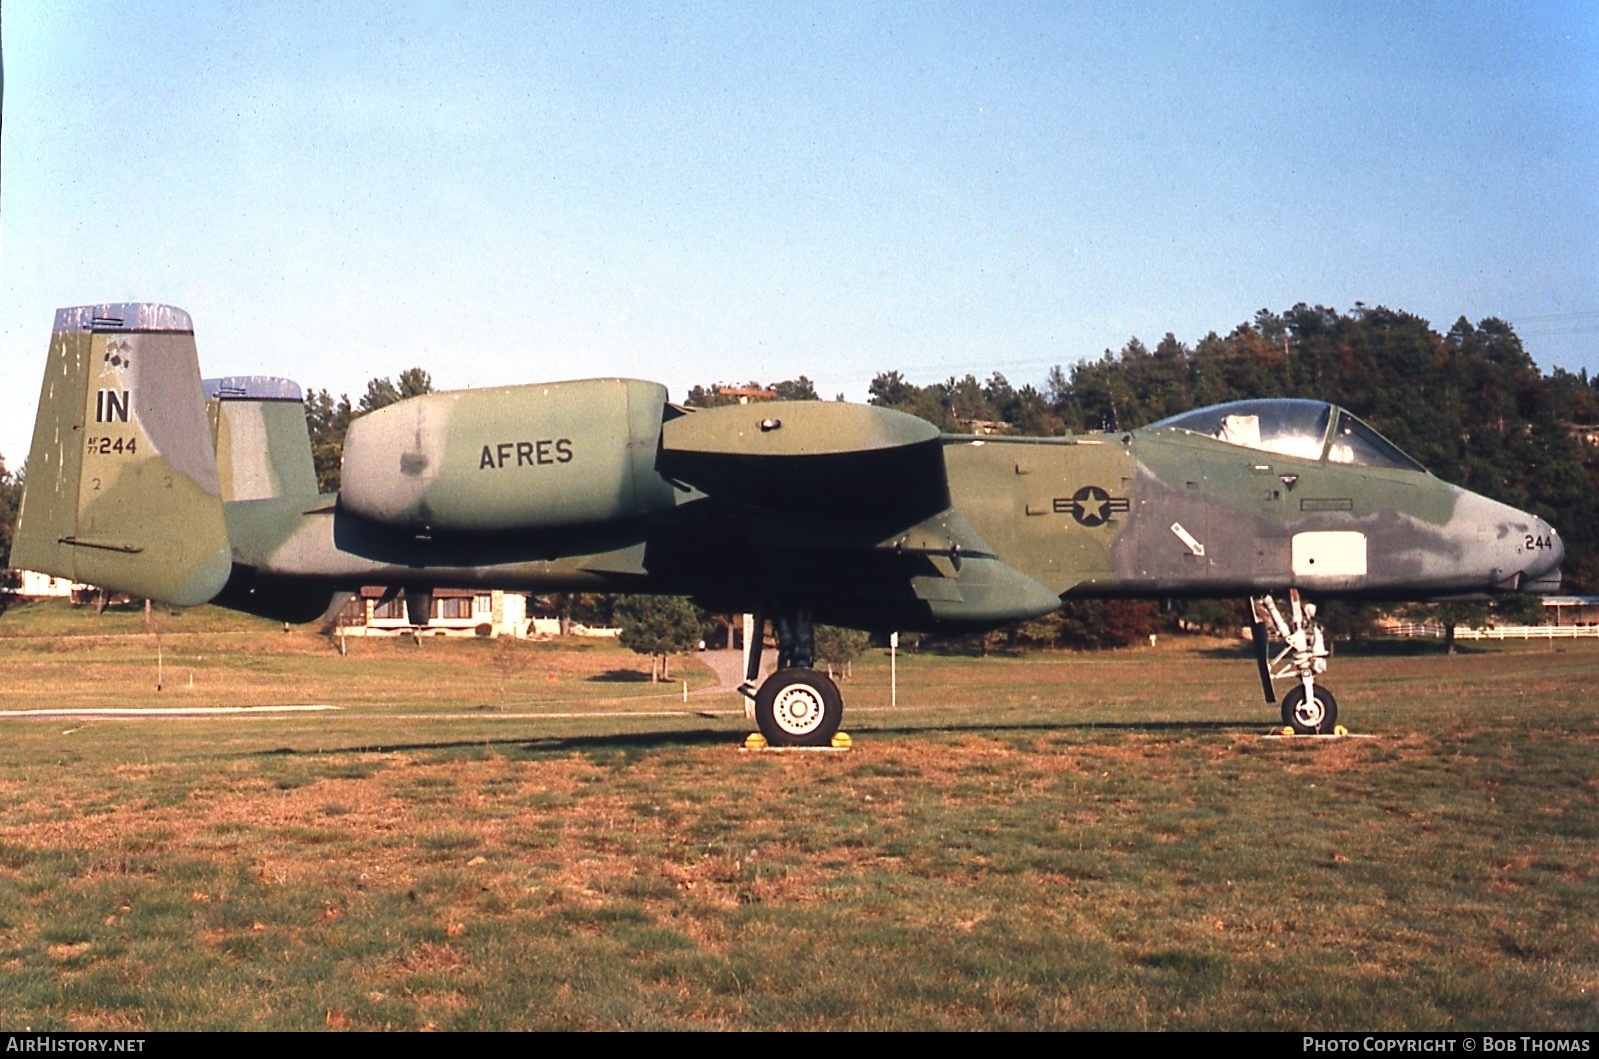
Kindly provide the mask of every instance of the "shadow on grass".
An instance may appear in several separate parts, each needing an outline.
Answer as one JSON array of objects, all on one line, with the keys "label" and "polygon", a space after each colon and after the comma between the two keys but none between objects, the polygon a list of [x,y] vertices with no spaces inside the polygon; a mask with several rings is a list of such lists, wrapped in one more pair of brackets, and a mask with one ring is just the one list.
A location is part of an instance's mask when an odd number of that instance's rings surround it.
[{"label": "shadow on grass", "polygon": [[884,727],[855,727],[854,731],[870,733],[874,735],[894,735],[911,736],[930,733],[944,733],[1073,732],[1096,731],[1126,733],[1215,733],[1233,731],[1257,732],[1273,726],[1257,718],[1249,720],[1177,721],[1027,723],[995,724],[938,724]]},{"label": "shadow on grass", "polygon": [[[320,757],[326,755],[517,747],[533,757],[589,750],[628,750],[637,751],[717,745],[732,747],[741,743],[742,733],[724,728],[535,738],[517,737],[360,745],[310,750],[282,747],[251,753],[253,757]],[[931,734],[1038,733],[1093,732],[1120,733],[1188,733],[1257,732],[1270,726],[1258,719],[1246,720],[1099,722],[981,724],[950,723],[875,727],[845,726],[846,730],[878,736],[911,737]]]},{"label": "shadow on grass", "polygon": [[[1411,639],[1340,641],[1331,644],[1334,657],[1401,657],[1442,656],[1446,653],[1441,640],[1415,638]],[[1254,659],[1253,646],[1244,641],[1235,646],[1220,646],[1194,649],[1194,654],[1213,659]],[[1469,654],[1482,653],[1482,648],[1457,641],[1455,646],[1457,654]],[[1273,641],[1273,653],[1281,649],[1280,643]]]},{"label": "shadow on grass", "polygon": [[601,673],[595,674],[585,678],[590,682],[613,683],[650,683],[650,675],[631,669],[614,668]]},{"label": "shadow on grass", "polygon": [[310,750],[282,747],[251,753],[251,757],[318,757],[328,755],[369,753],[392,753],[431,750],[474,749],[489,747],[519,747],[529,754],[543,754],[589,749],[644,749],[708,745],[715,743],[730,745],[737,742],[738,734],[727,730],[700,729],[696,730],[648,733],[631,733],[585,736],[555,736],[544,738],[516,737],[360,745]]},{"label": "shadow on grass", "polygon": [[[1040,655],[1054,657],[1068,655],[1092,657],[1117,655],[1127,651],[1128,647],[1080,648],[1032,648],[1016,646],[995,646],[985,652],[977,647],[958,644],[923,644],[915,650],[902,652],[904,657],[925,656],[978,661],[985,659],[1025,659]],[[1413,638],[1375,639],[1351,641],[1340,640],[1332,643],[1334,655],[1345,654],[1355,657],[1407,657],[1441,655],[1445,653],[1442,640],[1417,637]],[[1185,652],[1211,659],[1253,658],[1254,647],[1247,640],[1234,643],[1203,647],[1184,647]],[[1457,640],[1456,654],[1483,653],[1482,647]],[[1281,648],[1280,641],[1272,640],[1273,653]],[[1136,650],[1141,644],[1128,645]]]},{"label": "shadow on grass", "polygon": [[[1430,655],[1443,657],[1446,653],[1442,640],[1418,639],[1376,640],[1338,643],[1335,649],[1338,653],[1361,657],[1409,657]],[[1456,640],[1455,654],[1470,654],[1487,653],[1480,645]]]}]

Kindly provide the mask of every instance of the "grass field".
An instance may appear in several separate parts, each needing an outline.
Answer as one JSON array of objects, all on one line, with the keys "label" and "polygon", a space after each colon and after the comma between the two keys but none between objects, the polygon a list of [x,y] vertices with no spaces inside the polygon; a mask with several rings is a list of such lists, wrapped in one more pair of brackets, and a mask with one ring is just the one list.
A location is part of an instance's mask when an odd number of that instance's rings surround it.
[{"label": "grass field", "polygon": [[[1434,644],[1340,653],[1329,675],[1355,739],[1275,739],[1247,656],[1230,645],[1194,641],[1105,654],[977,658],[900,655],[899,709],[889,709],[887,658],[865,658],[846,687],[850,754],[743,754],[740,700],[650,685],[645,660],[610,645],[350,641],[348,657],[311,633],[208,611],[158,615],[159,644],[138,615],[23,606],[0,616],[0,709],[325,704],[336,712],[144,719],[4,717],[0,755],[0,1029],[950,1028],[1599,1029],[1599,725],[1591,700],[1599,644],[1508,646],[1443,657]],[[709,670],[686,658],[677,664],[694,692],[715,685]]]}]

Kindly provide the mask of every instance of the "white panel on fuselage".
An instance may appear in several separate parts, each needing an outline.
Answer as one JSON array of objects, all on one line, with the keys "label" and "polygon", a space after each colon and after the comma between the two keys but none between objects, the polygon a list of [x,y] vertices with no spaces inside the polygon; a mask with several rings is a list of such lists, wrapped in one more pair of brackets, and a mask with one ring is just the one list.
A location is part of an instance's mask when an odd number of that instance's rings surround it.
[{"label": "white panel on fuselage", "polygon": [[1364,577],[1367,573],[1367,539],[1365,534],[1353,531],[1312,531],[1295,534],[1292,539],[1291,556],[1291,570],[1296,577]]}]

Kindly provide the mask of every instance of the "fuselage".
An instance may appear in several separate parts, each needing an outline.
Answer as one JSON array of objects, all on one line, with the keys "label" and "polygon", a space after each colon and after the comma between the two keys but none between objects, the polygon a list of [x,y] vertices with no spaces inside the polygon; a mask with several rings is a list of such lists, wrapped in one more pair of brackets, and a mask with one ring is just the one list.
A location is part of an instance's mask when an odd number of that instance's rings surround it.
[{"label": "fuselage", "polygon": [[[1298,588],[1318,595],[1411,599],[1554,588],[1564,548],[1556,531],[1541,519],[1439,480],[1402,456],[1342,449],[1335,434],[1347,413],[1316,402],[1299,402],[1307,415],[1320,411],[1320,436],[1249,444],[1188,426],[1157,425],[1128,433],[1051,438],[944,436],[939,440],[951,509],[964,523],[945,557],[941,544],[918,548],[918,562],[941,564],[947,577],[962,557],[989,556],[1047,590],[1049,596],[1242,596]],[[310,505],[271,499],[226,504],[236,563],[262,582],[498,587],[535,591],[673,591],[750,609],[771,598],[801,599],[840,623],[940,626],[936,607],[920,618],[915,600],[887,608],[881,586],[862,604],[851,603],[852,589],[905,572],[884,573],[887,549],[904,545],[868,530],[838,533],[827,518],[720,508],[697,491],[662,480],[637,491],[666,501],[622,518],[534,530],[458,533],[397,528],[354,513],[334,495]],[[547,480],[568,468],[531,464],[501,472],[507,487]],[[972,621],[1005,620],[1007,603],[1000,601]],[[1036,592],[1010,610],[1037,612],[1041,596]]]}]

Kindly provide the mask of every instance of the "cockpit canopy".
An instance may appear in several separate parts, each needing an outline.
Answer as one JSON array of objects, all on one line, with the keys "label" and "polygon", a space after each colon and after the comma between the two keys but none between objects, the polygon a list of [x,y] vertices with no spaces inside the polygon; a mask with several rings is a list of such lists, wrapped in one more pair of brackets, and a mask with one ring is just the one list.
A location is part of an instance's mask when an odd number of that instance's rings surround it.
[{"label": "cockpit canopy", "polygon": [[1332,463],[1421,471],[1425,469],[1352,413],[1323,401],[1281,398],[1237,401],[1191,411],[1156,422],[1149,428],[1170,427],[1251,449],[1310,460],[1325,459]]}]

